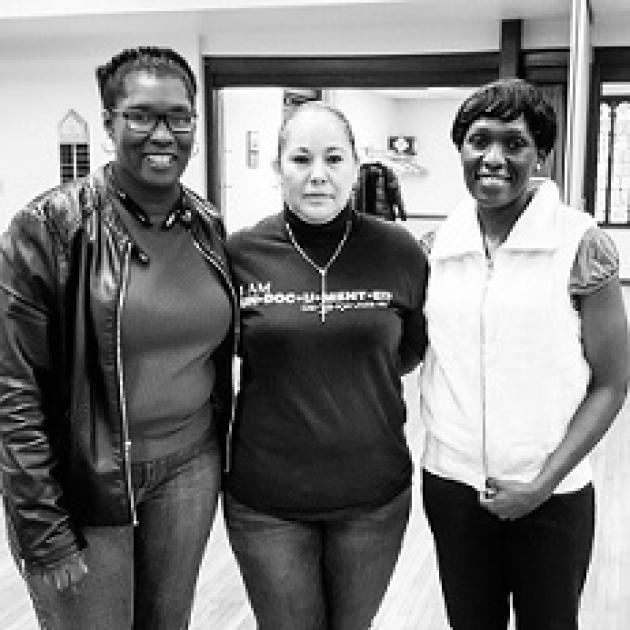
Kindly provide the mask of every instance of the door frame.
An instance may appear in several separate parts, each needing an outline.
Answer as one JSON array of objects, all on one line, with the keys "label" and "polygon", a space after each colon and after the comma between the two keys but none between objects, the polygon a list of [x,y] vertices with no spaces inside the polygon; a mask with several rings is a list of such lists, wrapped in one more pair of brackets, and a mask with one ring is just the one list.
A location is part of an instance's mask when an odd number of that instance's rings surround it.
[{"label": "door frame", "polygon": [[[220,199],[219,92],[222,88],[236,87],[357,88],[473,87],[499,78],[502,56],[501,50],[442,54],[402,55],[291,56],[204,56],[203,65],[206,156],[206,195],[220,210]],[[556,83],[566,85],[569,54],[567,49],[547,49],[532,51],[520,51],[520,71],[523,78],[540,83]]]}]

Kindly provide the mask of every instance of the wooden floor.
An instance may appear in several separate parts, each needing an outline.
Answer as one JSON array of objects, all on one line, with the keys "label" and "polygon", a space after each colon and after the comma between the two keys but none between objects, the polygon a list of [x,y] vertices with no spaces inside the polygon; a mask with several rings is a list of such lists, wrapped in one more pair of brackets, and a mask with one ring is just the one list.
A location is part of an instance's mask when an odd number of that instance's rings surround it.
[{"label": "wooden floor", "polygon": [[[581,630],[627,630],[630,626],[630,492],[628,485],[630,478],[630,403],[627,403],[614,426],[593,455],[598,502],[598,522],[593,561],[583,600]],[[415,504],[400,560],[381,610],[374,624],[374,630],[447,630],[432,545],[416,487]],[[255,624],[246,600],[238,572],[227,545],[220,513],[205,556],[199,581],[191,626],[192,630],[255,630]],[[25,589],[10,559],[3,533],[0,538],[0,630],[36,630],[37,626],[28,601]],[[413,410],[417,408],[417,393],[414,386],[414,377],[407,380],[407,397],[410,409],[409,438],[415,458],[419,453],[422,434]]]}]

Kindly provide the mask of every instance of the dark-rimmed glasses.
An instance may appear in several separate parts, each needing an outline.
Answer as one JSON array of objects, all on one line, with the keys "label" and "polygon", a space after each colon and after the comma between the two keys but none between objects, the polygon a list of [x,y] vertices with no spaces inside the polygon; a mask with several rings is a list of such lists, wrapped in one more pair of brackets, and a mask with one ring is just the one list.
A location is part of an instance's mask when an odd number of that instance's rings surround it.
[{"label": "dark-rimmed glasses", "polygon": [[160,121],[163,121],[173,134],[185,134],[190,133],[194,130],[197,116],[195,112],[175,111],[160,113],[148,110],[132,110],[110,109],[109,112],[121,115],[124,119],[129,130],[141,134],[149,135],[154,131]]}]

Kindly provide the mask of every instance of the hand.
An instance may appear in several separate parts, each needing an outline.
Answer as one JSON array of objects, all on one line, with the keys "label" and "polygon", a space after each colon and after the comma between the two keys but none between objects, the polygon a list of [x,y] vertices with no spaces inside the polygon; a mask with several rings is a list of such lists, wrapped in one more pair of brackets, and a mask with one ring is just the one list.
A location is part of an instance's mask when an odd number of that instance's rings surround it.
[{"label": "hand", "polygon": [[502,520],[512,520],[522,517],[536,509],[549,497],[549,493],[545,492],[533,483],[527,483],[489,478],[486,482],[486,490],[481,492],[479,498],[480,505]]},{"label": "hand", "polygon": [[84,577],[89,572],[82,551],[77,551],[70,556],[55,564],[55,566],[38,569],[39,574],[44,582],[60,591],[70,588],[73,589]]}]

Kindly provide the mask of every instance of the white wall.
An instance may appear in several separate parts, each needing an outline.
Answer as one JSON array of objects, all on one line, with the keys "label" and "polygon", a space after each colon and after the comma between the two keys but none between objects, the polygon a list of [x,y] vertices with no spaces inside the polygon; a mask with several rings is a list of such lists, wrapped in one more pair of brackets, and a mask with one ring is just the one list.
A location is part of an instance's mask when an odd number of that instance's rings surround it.
[{"label": "white wall", "polygon": [[[0,155],[0,230],[4,230],[12,215],[33,197],[59,183],[58,124],[71,107],[88,122],[90,137],[90,161],[93,168],[111,159],[112,155],[105,150],[108,144],[101,120],[101,107],[94,73],[96,66],[107,61],[111,56],[126,46],[139,45],[135,36],[113,36],[94,42],[84,39],[46,40],[43,36],[39,43],[30,41],[14,42],[9,46],[6,40],[0,44],[0,135],[3,145]],[[200,70],[199,41],[189,35],[176,37],[156,34],[152,40],[143,39],[141,43],[153,43],[172,46],[187,58],[193,68]],[[185,183],[198,190],[205,190],[205,155],[202,141],[199,153],[193,157],[183,178]],[[200,139],[203,133],[203,108],[200,109]]]},{"label": "white wall", "polygon": [[0,103],[0,136],[3,140],[3,149],[0,153],[0,227],[4,228],[11,215],[34,196],[59,183],[58,124],[69,109],[74,108],[89,124],[92,164],[103,160],[101,146],[105,136],[101,130],[98,97],[93,71],[96,61],[88,55],[75,55],[56,54],[52,51],[43,51],[40,58],[16,58],[0,63],[0,84],[3,88]]},{"label": "white wall", "polygon": [[[235,88],[222,90],[222,126],[221,153],[223,157],[222,198],[221,208],[224,213],[227,231],[231,232],[254,224],[265,216],[279,212],[282,208],[281,193],[278,178],[271,165],[276,156],[278,131],[281,123],[284,91],[280,88]],[[259,159],[258,168],[249,168],[246,159],[246,131],[258,131]]]},{"label": "white wall", "polygon": [[227,18],[214,20],[204,31],[202,50],[204,54],[322,54],[414,54],[436,52],[458,52],[474,50],[497,50],[499,46],[500,22],[479,22],[471,25],[457,22],[431,24],[414,22],[393,24],[388,21],[386,15],[377,17],[373,22],[362,25],[351,19],[339,8],[324,11],[320,10],[301,17],[298,23],[283,15],[279,20],[263,14],[252,20],[245,15],[233,21]]},{"label": "white wall", "polygon": [[446,214],[465,193],[458,152],[450,139],[450,130],[456,112],[461,102],[461,98],[400,99],[397,103],[397,110],[393,129],[395,134],[416,136],[418,152],[417,161],[427,170],[422,174],[400,174],[400,180],[404,199],[408,212],[426,214]]},{"label": "white wall", "polygon": [[594,46],[630,46],[630,13],[607,15],[597,14],[591,27],[591,41]]},{"label": "white wall", "polygon": [[569,25],[568,2],[567,5],[567,15],[563,17],[540,19],[523,20],[522,31],[522,48],[527,49],[552,48],[565,47],[569,46],[569,38],[570,32]]},{"label": "white wall", "polygon": [[395,115],[395,106],[392,99],[373,91],[356,89],[330,90],[330,102],[344,113],[350,122],[355,138],[356,146],[359,156],[362,161],[372,152],[385,151],[387,147],[387,139],[391,132],[392,121]]}]

